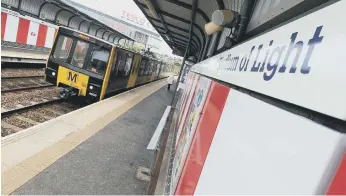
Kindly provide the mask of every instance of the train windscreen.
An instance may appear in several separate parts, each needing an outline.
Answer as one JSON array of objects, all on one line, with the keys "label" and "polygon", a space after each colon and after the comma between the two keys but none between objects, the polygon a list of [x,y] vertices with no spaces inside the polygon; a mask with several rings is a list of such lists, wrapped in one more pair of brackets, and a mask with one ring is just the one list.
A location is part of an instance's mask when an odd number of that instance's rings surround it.
[{"label": "train windscreen", "polygon": [[73,39],[72,38],[61,35],[60,35],[58,39],[57,44],[55,48],[55,50],[53,54],[53,57],[61,61],[62,61],[66,62],[69,56],[71,49],[73,41]]},{"label": "train windscreen", "polygon": [[[102,76],[104,75],[106,70],[110,54],[110,51],[102,47],[102,45],[98,45],[81,40],[62,35],[59,35],[56,46],[53,53],[53,57],[58,60],[66,63],[72,66],[78,67],[84,69]],[[77,42],[74,45],[73,42]]]},{"label": "train windscreen", "polygon": [[102,75],[104,75],[105,72],[107,67],[109,56],[109,51],[106,50],[99,47],[94,47],[91,53],[91,57],[86,69],[95,73]]}]

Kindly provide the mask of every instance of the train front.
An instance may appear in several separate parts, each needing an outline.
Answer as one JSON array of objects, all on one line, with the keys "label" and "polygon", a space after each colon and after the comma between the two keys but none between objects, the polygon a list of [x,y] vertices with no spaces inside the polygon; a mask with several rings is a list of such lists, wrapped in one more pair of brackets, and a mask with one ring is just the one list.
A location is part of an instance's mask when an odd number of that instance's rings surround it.
[{"label": "train front", "polygon": [[60,92],[60,96],[65,99],[73,97],[81,97],[89,102],[94,102],[103,99],[104,93],[104,77],[108,66],[110,54],[113,45],[107,44],[107,43],[79,32],[69,29],[60,27],[57,33],[51,53],[48,58],[45,74],[46,81],[62,88]]}]

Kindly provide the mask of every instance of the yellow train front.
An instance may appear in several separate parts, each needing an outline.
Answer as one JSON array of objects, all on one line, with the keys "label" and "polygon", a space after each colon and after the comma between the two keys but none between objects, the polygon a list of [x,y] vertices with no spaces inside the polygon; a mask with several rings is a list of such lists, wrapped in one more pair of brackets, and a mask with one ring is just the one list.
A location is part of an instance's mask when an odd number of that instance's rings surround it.
[{"label": "yellow train front", "polygon": [[58,31],[50,54],[47,61],[45,75],[46,81],[62,88],[60,96],[64,98],[75,97],[81,97],[90,102],[94,102],[103,99],[109,95],[168,76],[171,69],[164,63],[156,60],[119,47],[103,40],[69,28],[60,27]]}]

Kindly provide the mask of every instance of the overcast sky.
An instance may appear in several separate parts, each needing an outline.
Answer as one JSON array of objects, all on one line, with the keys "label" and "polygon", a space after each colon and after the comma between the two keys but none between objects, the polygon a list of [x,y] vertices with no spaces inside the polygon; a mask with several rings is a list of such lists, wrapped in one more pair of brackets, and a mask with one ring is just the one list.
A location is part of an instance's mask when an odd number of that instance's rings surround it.
[{"label": "overcast sky", "polygon": [[[123,10],[125,10],[130,13],[132,13],[140,17],[141,18],[145,18],[146,22],[147,21],[144,15],[134,2],[131,0],[71,0],[81,4],[82,4],[86,6],[102,12],[109,15],[119,18],[123,15]],[[164,54],[172,55],[172,51],[167,44],[163,41],[162,43],[161,50]]]}]

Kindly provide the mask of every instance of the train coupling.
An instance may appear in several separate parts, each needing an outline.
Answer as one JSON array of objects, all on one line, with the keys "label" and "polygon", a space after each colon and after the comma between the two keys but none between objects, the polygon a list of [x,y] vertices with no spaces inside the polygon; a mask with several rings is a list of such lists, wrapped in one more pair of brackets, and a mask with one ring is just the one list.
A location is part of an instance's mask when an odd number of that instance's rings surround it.
[{"label": "train coupling", "polygon": [[67,88],[64,88],[60,90],[60,97],[64,99],[66,99],[70,97],[76,96],[78,94],[78,90],[71,87]]}]

